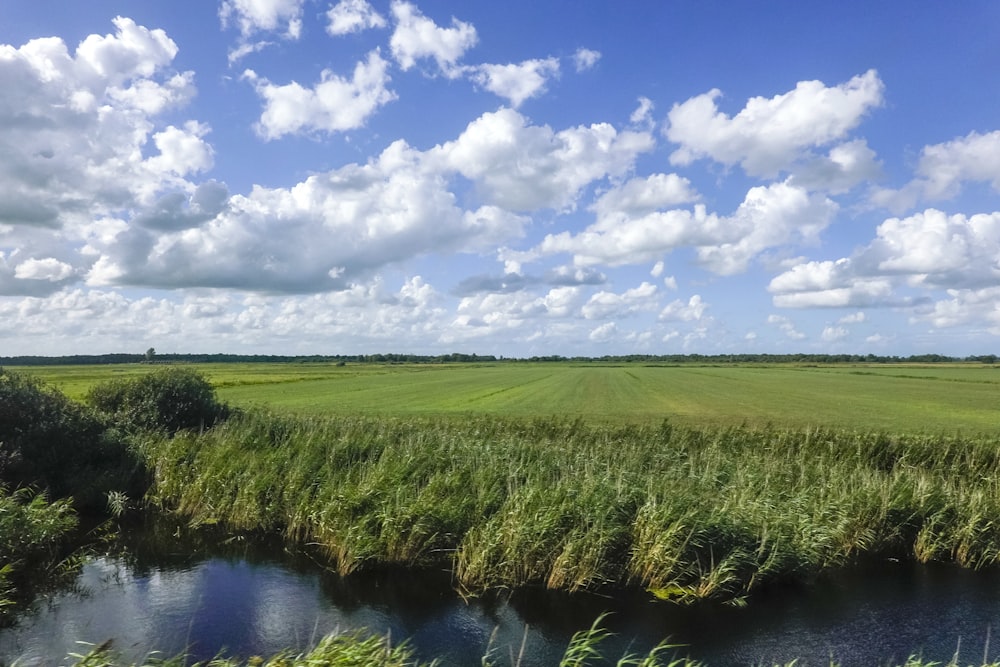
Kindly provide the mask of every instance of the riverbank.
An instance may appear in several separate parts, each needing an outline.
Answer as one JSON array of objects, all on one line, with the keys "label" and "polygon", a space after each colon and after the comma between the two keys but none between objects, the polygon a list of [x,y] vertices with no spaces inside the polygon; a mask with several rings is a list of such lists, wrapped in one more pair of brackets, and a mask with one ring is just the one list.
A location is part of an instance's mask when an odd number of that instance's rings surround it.
[{"label": "riverbank", "polygon": [[468,593],[536,585],[563,590],[639,587],[660,598],[683,602],[710,599],[740,603],[759,588],[777,580],[807,580],[819,573],[871,558],[953,562],[971,569],[995,565],[1000,557],[1000,529],[992,519],[1000,513],[1000,443],[995,439],[739,427],[704,429],[659,425],[602,426],[555,419],[516,420],[474,416],[462,420],[366,417],[300,417],[252,410],[204,432],[142,438],[140,449],[153,476],[148,502],[163,511],[175,512],[193,524],[219,524],[232,531],[276,533],[293,542],[320,545],[340,573],[386,565],[451,569],[456,586]]}]

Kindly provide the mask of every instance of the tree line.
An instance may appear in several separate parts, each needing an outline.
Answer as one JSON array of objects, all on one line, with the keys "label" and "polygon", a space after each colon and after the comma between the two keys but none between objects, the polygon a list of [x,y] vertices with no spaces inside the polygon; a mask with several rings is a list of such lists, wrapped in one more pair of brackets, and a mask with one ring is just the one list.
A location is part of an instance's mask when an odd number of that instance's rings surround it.
[{"label": "tree line", "polygon": [[1000,358],[994,354],[959,357],[936,354],[924,354],[905,356],[862,354],[682,354],[657,355],[649,354],[610,355],[597,357],[552,355],[524,357],[509,357],[460,353],[428,355],[389,353],[341,355],[294,355],[229,354],[225,353],[199,354],[152,353],[151,348],[145,353],[114,353],[95,355],[41,356],[29,355],[0,357],[0,366],[129,364],[134,363],[159,364],[194,363],[299,363],[372,364],[401,363],[414,364],[499,362],[510,363],[554,362],[590,363],[723,364],[771,364],[790,363],[794,364],[875,363],[948,363],[965,362],[995,364]]}]

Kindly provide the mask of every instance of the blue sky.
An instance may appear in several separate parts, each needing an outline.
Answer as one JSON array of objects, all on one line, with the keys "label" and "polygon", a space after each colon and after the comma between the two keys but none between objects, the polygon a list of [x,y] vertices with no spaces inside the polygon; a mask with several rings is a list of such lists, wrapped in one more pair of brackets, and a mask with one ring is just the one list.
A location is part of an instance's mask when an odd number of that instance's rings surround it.
[{"label": "blue sky", "polygon": [[472,352],[507,356],[702,353],[986,354],[1000,349],[1000,5],[993,2],[540,2],[468,3],[341,0],[3,1],[0,11],[0,355],[134,351],[312,354]]}]

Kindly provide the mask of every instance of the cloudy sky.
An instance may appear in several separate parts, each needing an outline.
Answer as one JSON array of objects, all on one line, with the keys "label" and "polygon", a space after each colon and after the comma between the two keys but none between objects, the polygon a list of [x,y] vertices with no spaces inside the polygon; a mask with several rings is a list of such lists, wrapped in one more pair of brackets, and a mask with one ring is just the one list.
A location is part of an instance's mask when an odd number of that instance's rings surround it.
[{"label": "cloudy sky", "polygon": [[506,356],[766,352],[983,355],[1000,351],[1000,8],[997,2],[799,2],[515,0],[461,3],[438,0],[3,0],[0,4],[0,355],[161,351],[297,354],[463,352]]}]

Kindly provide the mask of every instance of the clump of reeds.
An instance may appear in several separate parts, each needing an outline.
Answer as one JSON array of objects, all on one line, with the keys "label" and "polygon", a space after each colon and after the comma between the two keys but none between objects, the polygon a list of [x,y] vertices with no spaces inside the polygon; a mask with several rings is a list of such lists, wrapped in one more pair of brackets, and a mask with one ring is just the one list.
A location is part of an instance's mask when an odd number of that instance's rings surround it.
[{"label": "clump of reeds", "polygon": [[666,599],[689,601],[708,598],[739,601],[760,586],[775,579],[807,577],[872,556],[947,561],[982,568],[1000,559],[1000,440],[758,428],[694,429],[670,425],[600,426],[556,419],[515,420],[492,417],[453,419],[362,417],[298,417],[251,410],[203,433],[187,432],[172,438],[150,435],[142,447],[155,480],[148,500],[197,522],[221,523],[234,529],[280,532],[291,540],[322,545],[342,573],[373,565],[394,564],[451,568],[460,587],[469,591],[534,584],[569,590],[607,586],[641,586]]},{"label": "clump of reeds", "polygon": [[[424,662],[417,659],[414,652],[407,643],[393,644],[390,637],[359,631],[342,633],[338,632],[327,635],[312,649],[303,653],[285,651],[270,657],[255,656],[244,660],[220,656],[206,662],[190,663],[185,655],[162,659],[148,659],[139,663],[132,662],[133,667],[432,667],[438,661]],[[602,644],[611,634],[599,626],[603,617],[597,619],[591,628],[574,635],[557,667],[584,667],[588,665],[609,664],[606,657],[601,653]],[[674,647],[664,643],[642,656],[628,654],[621,657],[614,663],[619,667],[697,667],[700,663],[687,659],[665,660],[664,655]],[[116,657],[112,644],[108,642],[84,654],[72,655],[74,667],[113,667],[127,664]],[[484,667],[493,665],[491,654],[487,653],[481,660]],[[520,666],[521,656],[512,660],[513,667]]]}]

